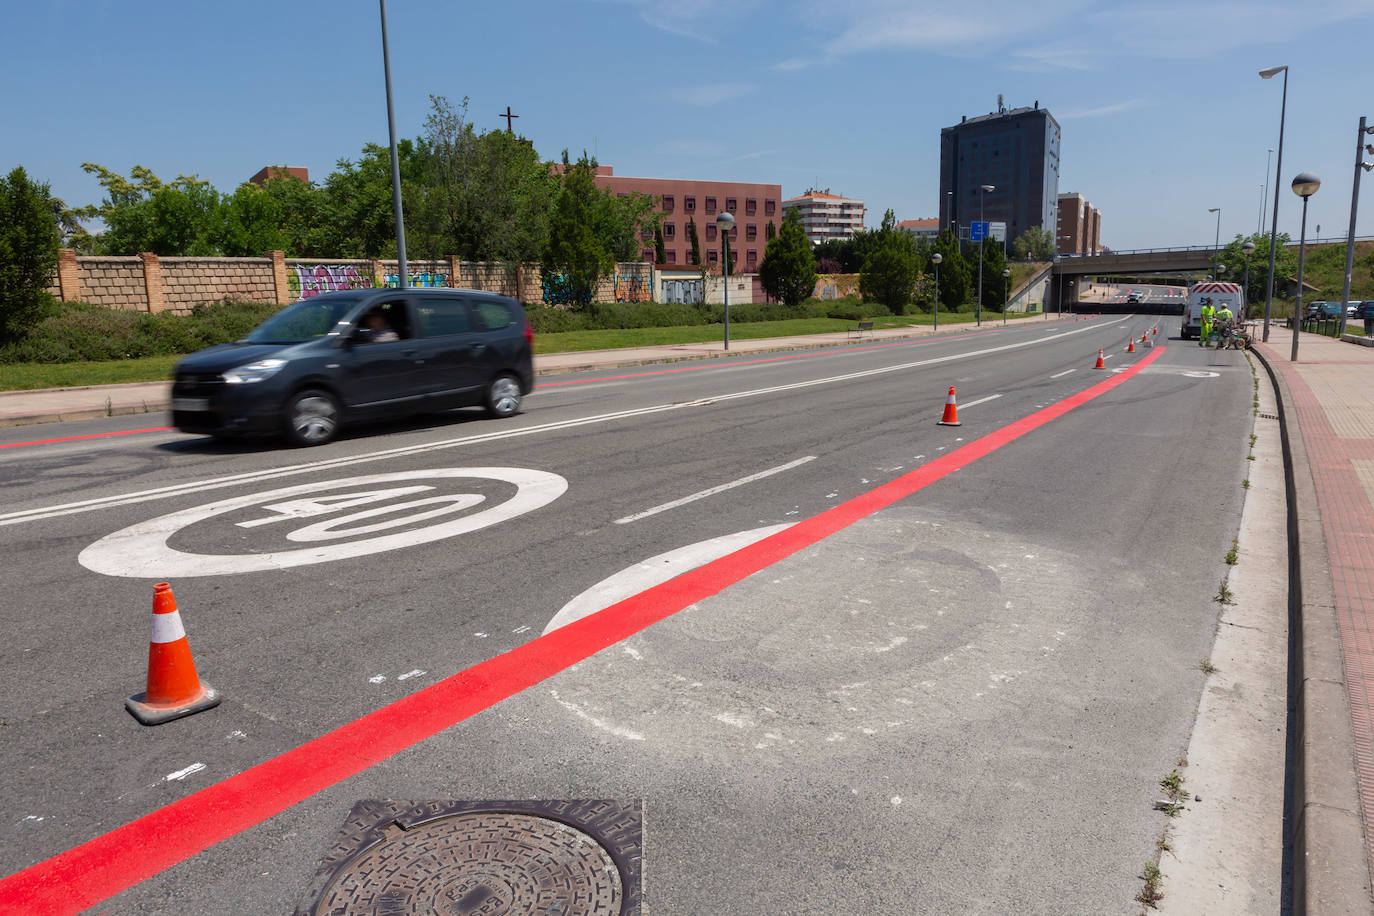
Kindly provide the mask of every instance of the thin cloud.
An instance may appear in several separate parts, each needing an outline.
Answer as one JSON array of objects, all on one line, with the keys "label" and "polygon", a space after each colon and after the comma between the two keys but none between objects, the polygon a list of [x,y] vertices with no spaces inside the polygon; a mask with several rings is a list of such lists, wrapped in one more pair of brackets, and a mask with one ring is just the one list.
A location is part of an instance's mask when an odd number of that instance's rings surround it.
[{"label": "thin cloud", "polygon": [[817,61],[800,58],[792,58],[786,60],[780,61],[772,65],[772,69],[780,71],[799,71],[814,65]]},{"label": "thin cloud", "polygon": [[733,83],[726,83],[675,89],[667,93],[668,98],[681,103],[704,107],[709,107],[733,100],[754,92],[757,87],[749,84]]}]

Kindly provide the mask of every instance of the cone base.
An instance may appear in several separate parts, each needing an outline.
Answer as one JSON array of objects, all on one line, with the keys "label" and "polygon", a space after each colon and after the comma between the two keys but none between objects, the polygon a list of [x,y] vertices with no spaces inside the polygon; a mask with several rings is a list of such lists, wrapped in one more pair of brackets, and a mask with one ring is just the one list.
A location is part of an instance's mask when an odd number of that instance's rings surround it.
[{"label": "cone base", "polygon": [[961,421],[955,420],[949,421],[941,419],[941,421],[937,421],[937,425],[958,426],[962,425]]},{"label": "cone base", "polygon": [[161,704],[155,705],[144,702],[147,693],[139,693],[126,700],[126,709],[143,725],[156,725],[217,706],[222,700],[221,693],[201,681],[202,691],[200,696],[184,703],[167,705]]}]

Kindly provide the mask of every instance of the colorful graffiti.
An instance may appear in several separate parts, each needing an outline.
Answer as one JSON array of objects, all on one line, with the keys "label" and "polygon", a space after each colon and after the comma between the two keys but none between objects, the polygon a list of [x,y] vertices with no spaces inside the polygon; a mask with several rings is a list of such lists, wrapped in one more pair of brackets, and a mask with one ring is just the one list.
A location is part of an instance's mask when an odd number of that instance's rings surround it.
[{"label": "colorful graffiti", "polygon": [[818,276],[813,294],[814,299],[831,300],[858,295],[858,275],[852,274],[824,274]]},{"label": "colorful graffiti", "polygon": [[303,265],[292,265],[288,271],[288,284],[293,300],[307,299],[331,291],[375,288],[374,278],[359,273],[355,265],[338,265],[320,264],[311,266]]},{"label": "colorful graffiti", "polygon": [[[449,275],[438,273],[410,273],[409,287],[446,288],[450,287]],[[399,288],[399,273],[390,273],[383,276],[383,285],[390,288]]]},{"label": "colorful graffiti", "polygon": [[614,294],[616,302],[651,302],[651,284],[647,278],[639,274],[623,275],[617,272],[614,277]]}]

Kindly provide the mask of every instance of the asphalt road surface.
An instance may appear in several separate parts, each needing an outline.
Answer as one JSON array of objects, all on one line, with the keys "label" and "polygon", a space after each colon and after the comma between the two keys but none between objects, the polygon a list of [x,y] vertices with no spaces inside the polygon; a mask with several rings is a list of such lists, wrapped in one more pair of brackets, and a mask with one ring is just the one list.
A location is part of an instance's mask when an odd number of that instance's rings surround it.
[{"label": "asphalt road surface", "polygon": [[[956,336],[542,378],[521,416],[496,422],[466,411],[365,429],[321,449],[293,450],[152,431],[146,416],[0,430],[2,641],[0,657],[0,875],[0,910],[123,913],[286,913],[296,907],[358,800],[613,799],[643,803],[644,904],[657,913],[1138,912],[1139,875],[1165,825],[1151,803],[1188,743],[1217,617],[1216,593],[1241,508],[1253,376],[1244,354],[1140,340],[1157,318],[1128,316],[993,327]],[[224,694],[221,706],[156,728],[137,725],[122,703],[143,688],[153,582],[171,582],[201,677]],[[952,384],[962,426],[937,425]]]}]

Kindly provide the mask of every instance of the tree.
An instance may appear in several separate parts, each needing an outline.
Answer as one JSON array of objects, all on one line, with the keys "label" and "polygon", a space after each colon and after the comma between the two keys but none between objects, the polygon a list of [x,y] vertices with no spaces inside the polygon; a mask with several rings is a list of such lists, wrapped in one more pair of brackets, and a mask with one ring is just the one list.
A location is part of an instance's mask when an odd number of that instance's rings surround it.
[{"label": "tree", "polygon": [[1024,231],[1013,243],[1012,250],[1013,257],[1017,260],[1025,261],[1032,260],[1044,261],[1053,259],[1056,249],[1053,233],[1040,227],[1032,226]]},{"label": "tree", "polygon": [[[989,237],[983,239],[981,243],[983,249],[982,262],[983,281],[982,286],[982,309],[1001,313],[1004,309],[1006,290],[1006,279],[1001,275],[1006,266],[1001,242],[993,238]],[[977,274],[975,264],[975,284]]]},{"label": "tree", "polygon": [[854,238],[846,239],[829,239],[821,242],[814,246],[815,257],[819,259],[824,258],[838,263],[841,267],[838,272],[849,273],[856,273],[861,269],[862,259],[858,257],[857,247]]},{"label": "tree", "polygon": [[809,241],[802,226],[800,215],[795,209],[784,214],[782,227],[777,236],[767,243],[763,261],[759,268],[760,282],[768,296],[794,308],[814,293],[816,280],[816,261]]},{"label": "tree", "polygon": [[83,163],[83,170],[96,175],[109,196],[89,215],[98,215],[106,224],[106,231],[98,237],[95,247],[103,254],[128,255],[146,251],[166,256],[203,256],[219,254],[218,244],[222,229],[221,196],[208,182],[193,176],[182,175],[166,184],[146,167],[136,165],[127,179],[95,163]]},{"label": "tree", "polygon": [[224,197],[220,208],[219,221],[215,242],[218,253],[231,257],[254,257],[270,250],[285,250],[287,237],[282,229],[283,217],[280,200],[256,185],[245,182],[231,195]]},{"label": "tree", "polygon": [[942,305],[949,311],[957,311],[969,297],[970,282],[973,272],[967,261],[961,254],[959,241],[949,229],[937,238],[932,253],[937,252],[942,255],[942,262],[939,266],[939,298]]},{"label": "tree", "polygon": [[563,150],[561,184],[550,222],[549,237],[541,262],[541,274],[546,289],[554,290],[557,297],[583,308],[591,303],[600,276],[614,267],[614,256],[601,242],[597,232],[596,221],[600,195],[593,179],[595,163],[584,153],[577,163],[570,163],[568,153]]},{"label": "tree", "polygon": [[777,235],[777,230],[774,221],[770,219],[768,222],[766,229],[766,242],[773,240]]},{"label": "tree", "polygon": [[655,224],[654,232],[655,264],[666,264],[666,247],[661,226]]},{"label": "tree", "polygon": [[[1249,284],[1246,288],[1246,300],[1250,305],[1250,313],[1254,315],[1256,303],[1263,304],[1266,300],[1266,282],[1269,272],[1269,236],[1267,231],[1246,236],[1237,235],[1217,256],[1217,262],[1227,268],[1223,276],[1228,281],[1244,283],[1246,275],[1246,258],[1242,246],[1247,240],[1255,245],[1255,250],[1249,255]],[[1297,252],[1287,245],[1292,239],[1285,233],[1278,233],[1275,263],[1275,276],[1280,279],[1274,290],[1275,296],[1287,297],[1289,289],[1289,278],[1295,278],[1297,269]],[[1343,269],[1344,248],[1340,247],[1340,255]]]},{"label": "tree", "polygon": [[46,289],[56,271],[59,236],[51,205],[50,185],[30,180],[23,167],[15,167],[0,183],[0,343],[15,340],[39,317],[51,298]]},{"label": "tree", "polygon": [[914,287],[920,272],[913,239],[910,235],[895,228],[895,215],[889,208],[885,213],[881,226],[872,236],[867,257],[863,264],[859,284],[860,291],[865,299],[880,302],[897,314],[903,314],[911,300]]},{"label": "tree", "polygon": [[698,230],[693,217],[689,217],[688,232],[690,243],[690,257],[692,265],[701,265],[700,240]]}]

